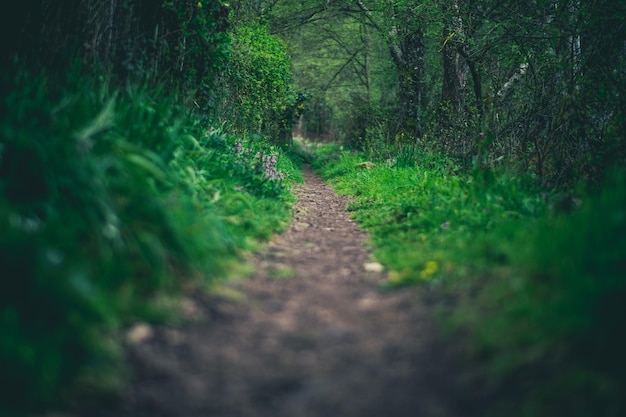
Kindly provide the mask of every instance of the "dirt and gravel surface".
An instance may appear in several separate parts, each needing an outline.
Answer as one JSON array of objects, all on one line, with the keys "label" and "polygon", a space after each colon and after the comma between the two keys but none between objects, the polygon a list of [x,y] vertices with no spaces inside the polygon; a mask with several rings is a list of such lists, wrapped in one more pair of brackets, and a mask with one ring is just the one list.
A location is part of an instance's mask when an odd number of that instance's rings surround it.
[{"label": "dirt and gravel surface", "polygon": [[254,256],[255,273],[253,277],[231,281],[219,293],[195,295],[187,307],[195,319],[176,327],[135,327],[129,336],[134,340],[129,351],[134,383],[121,397],[109,402],[105,408],[89,412],[90,417],[359,417],[462,417],[471,415],[471,395],[461,384],[448,343],[440,334],[433,320],[430,305],[424,301],[422,289],[415,288],[398,291],[381,291],[379,285],[385,274],[366,251],[368,235],[357,227],[345,210],[347,200],[337,195],[310,170],[305,169],[306,182],[295,190],[298,199],[292,224],[286,232],[273,238],[267,247]]}]

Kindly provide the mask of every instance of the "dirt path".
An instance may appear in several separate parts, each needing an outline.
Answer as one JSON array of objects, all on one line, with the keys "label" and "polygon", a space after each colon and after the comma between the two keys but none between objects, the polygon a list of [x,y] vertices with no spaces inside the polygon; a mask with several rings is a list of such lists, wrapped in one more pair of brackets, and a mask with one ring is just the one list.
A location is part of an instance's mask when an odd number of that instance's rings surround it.
[{"label": "dirt path", "polygon": [[253,278],[229,283],[229,289],[242,297],[201,296],[194,303],[204,318],[179,328],[154,328],[145,341],[135,344],[130,353],[136,379],[131,390],[108,409],[89,414],[98,417],[166,417],[358,417],[461,417],[466,415],[462,392],[452,384],[455,378],[448,356],[431,320],[428,307],[419,302],[419,289],[383,293],[376,289],[383,273],[366,271],[364,265],[372,261],[363,247],[367,237],[350,219],[344,209],[347,202],[307,169],[305,184],[298,187],[295,219],[287,231],[273,240],[254,260],[259,272]]}]

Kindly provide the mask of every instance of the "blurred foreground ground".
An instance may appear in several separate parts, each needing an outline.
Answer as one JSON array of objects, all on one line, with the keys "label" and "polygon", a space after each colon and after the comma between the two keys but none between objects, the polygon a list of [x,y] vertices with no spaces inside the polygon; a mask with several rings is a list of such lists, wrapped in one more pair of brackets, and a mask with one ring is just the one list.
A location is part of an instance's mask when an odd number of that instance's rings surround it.
[{"label": "blurred foreground ground", "polygon": [[314,174],[306,170],[306,183],[296,190],[298,201],[293,223],[285,233],[274,238],[265,250],[255,256],[256,274],[251,278],[229,282],[220,295],[198,295],[189,301],[189,309],[196,319],[181,327],[137,328],[134,343],[129,352],[133,375],[133,386],[106,409],[90,410],[84,414],[93,417],[209,417],[467,417],[475,414],[477,403],[463,375],[457,372],[452,348],[442,338],[433,321],[431,308],[420,288],[383,292],[376,286],[385,276],[365,250],[367,235],[352,222],[345,210],[347,200],[338,196]]}]

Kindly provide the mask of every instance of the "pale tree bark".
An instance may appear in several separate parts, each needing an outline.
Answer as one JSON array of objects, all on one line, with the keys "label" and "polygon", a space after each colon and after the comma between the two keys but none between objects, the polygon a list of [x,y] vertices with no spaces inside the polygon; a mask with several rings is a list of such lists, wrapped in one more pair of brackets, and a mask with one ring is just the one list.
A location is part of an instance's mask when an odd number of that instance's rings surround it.
[{"label": "pale tree bark", "polygon": [[502,100],[506,98],[515,85],[519,83],[523,79],[527,72],[529,64],[525,62],[520,64],[514,73],[509,78],[501,87],[496,94],[497,100]]},{"label": "pale tree bark", "polygon": [[364,62],[363,66],[364,76],[363,76],[367,94],[366,98],[368,106],[371,105],[371,90],[372,86],[371,73],[371,59],[370,55],[371,45],[371,39],[368,25],[362,25],[362,31],[361,38],[364,45]]}]

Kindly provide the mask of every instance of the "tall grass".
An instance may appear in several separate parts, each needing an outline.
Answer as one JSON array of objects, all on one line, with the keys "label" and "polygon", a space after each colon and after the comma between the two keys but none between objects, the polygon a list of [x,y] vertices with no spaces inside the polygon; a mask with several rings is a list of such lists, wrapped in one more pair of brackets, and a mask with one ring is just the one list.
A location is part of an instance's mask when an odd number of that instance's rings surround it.
[{"label": "tall grass", "polygon": [[316,150],[318,168],[337,190],[350,196],[353,216],[372,233],[375,255],[389,270],[386,288],[417,284],[428,286],[440,308],[442,322],[457,342],[466,346],[468,362],[489,400],[484,415],[495,416],[581,416],[618,417],[626,411],[626,368],[623,354],[626,344],[621,324],[626,316],[626,178],[623,171],[615,171],[599,193],[586,192],[576,197],[539,188],[533,179],[504,172],[487,171],[464,172],[443,157],[415,152],[365,164],[366,156],[326,144]]},{"label": "tall grass", "polygon": [[[297,168],[280,149],[267,146],[264,141],[233,138],[222,131],[201,125],[176,99],[176,94],[167,94],[154,87],[130,86],[122,90],[113,90],[104,78],[97,79],[72,70],[65,80],[52,82],[43,74],[10,75],[1,80],[0,129],[0,363],[3,385],[0,391],[0,416],[18,416],[70,400],[80,387],[81,393],[122,386],[124,374],[121,358],[122,328],[136,320],[162,320],[171,312],[162,306],[173,305],[172,299],[190,286],[207,284],[226,274],[226,269],[253,240],[265,237],[282,226],[289,213],[289,183],[299,180]],[[240,156],[236,142],[246,149],[253,148],[255,153]],[[256,155],[270,155],[259,164]]]}]

